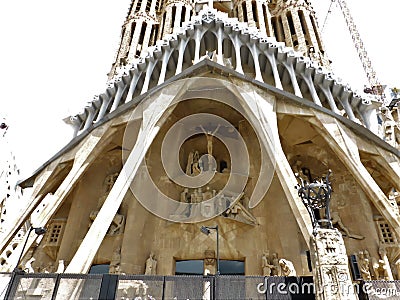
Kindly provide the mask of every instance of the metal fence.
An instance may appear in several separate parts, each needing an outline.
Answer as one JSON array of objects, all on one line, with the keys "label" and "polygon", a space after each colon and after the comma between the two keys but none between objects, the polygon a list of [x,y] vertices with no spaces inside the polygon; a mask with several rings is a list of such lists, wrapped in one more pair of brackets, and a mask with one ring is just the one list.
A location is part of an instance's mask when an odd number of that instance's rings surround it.
[{"label": "metal fence", "polygon": [[360,285],[360,289],[359,293],[360,297],[359,296],[360,300],[383,300],[381,299],[390,300],[396,300],[400,299],[400,281],[386,281],[380,280],[378,281],[365,281]]},{"label": "metal fence", "polygon": [[94,274],[70,274],[30,273],[26,274],[12,273],[0,273],[0,299],[41,299],[45,300],[96,299],[106,300],[110,299],[127,300],[229,300],[257,300],[261,299],[278,300],[310,300],[315,299],[312,283],[312,277],[272,277],[250,276],[231,276],[227,275],[215,276],[161,276]]}]

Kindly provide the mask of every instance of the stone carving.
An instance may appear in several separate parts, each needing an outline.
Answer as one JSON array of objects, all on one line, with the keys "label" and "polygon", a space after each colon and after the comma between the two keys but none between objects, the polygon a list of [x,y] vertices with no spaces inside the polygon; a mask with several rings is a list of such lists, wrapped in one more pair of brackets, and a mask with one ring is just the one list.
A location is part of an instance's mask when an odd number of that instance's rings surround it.
[{"label": "stone carving", "polygon": [[[213,138],[214,134],[218,131],[221,125],[219,124],[218,124],[214,131],[206,131],[202,125],[200,125],[200,127],[206,136],[207,142],[207,153],[211,156],[212,156],[213,148]],[[211,170],[212,165],[211,167],[212,162],[210,157],[209,156],[208,165],[208,170]]]},{"label": "stone carving", "polygon": [[358,255],[357,260],[358,264],[362,279],[366,280],[370,280],[372,279],[370,271],[370,261],[368,256],[362,251],[360,251]]},{"label": "stone carving", "polygon": [[63,273],[65,269],[65,265],[64,260],[59,260],[57,269],[55,273]]},{"label": "stone carving", "polygon": [[282,258],[280,259],[279,260],[279,264],[281,268],[282,274],[282,276],[296,276],[296,272],[293,263],[290,261]]},{"label": "stone carving", "polygon": [[397,280],[400,280],[400,259],[398,259],[395,263],[396,270],[397,274]]},{"label": "stone carving", "polygon": [[194,150],[189,153],[186,169],[186,174],[195,176],[199,174],[200,174],[203,169],[203,163],[200,159],[200,155],[198,151],[196,150]]},{"label": "stone carving", "polygon": [[361,240],[365,238],[365,237],[360,235],[352,234],[350,232],[347,228],[343,223],[338,212],[331,212],[331,218],[332,224],[333,226],[338,227],[338,229],[344,233],[344,236],[346,236],[350,238]]},{"label": "stone carving", "polygon": [[318,239],[316,242],[316,246],[318,250],[321,255],[319,259],[320,259],[320,263],[325,264],[347,264],[347,255],[338,255],[342,250],[340,249],[345,249],[344,242],[338,230],[321,230],[318,235]]},{"label": "stone carving", "polygon": [[331,299],[344,300],[357,299],[353,287],[348,266],[348,260],[343,238],[337,229],[323,229],[319,228],[315,230],[315,235],[312,235],[310,243],[311,247],[311,255],[313,266],[315,292],[316,300]]},{"label": "stone carving", "polygon": [[41,270],[42,273],[53,273],[54,271],[54,264],[51,262],[50,262],[46,265],[42,265]]},{"label": "stone carving", "polygon": [[[92,211],[89,216],[89,219],[93,222],[96,218],[99,211],[103,205],[115,182],[118,177],[119,173],[114,173],[112,174],[107,176],[104,182],[105,188],[105,194],[99,199],[97,207],[97,210]],[[114,217],[112,222],[107,232],[108,235],[114,235],[123,233],[124,226],[125,220],[125,216],[117,213]],[[91,225],[90,223],[89,228]]]},{"label": "stone carving", "polygon": [[225,210],[224,216],[237,221],[247,224],[252,225],[256,225],[258,224],[257,220],[253,215],[253,214],[249,212],[241,202],[240,200],[243,198],[244,194],[243,192],[226,211]]},{"label": "stone carving", "polygon": [[262,256],[262,266],[263,276],[271,276],[271,273],[274,267],[274,265],[270,264],[269,257],[269,251],[265,251]]},{"label": "stone carving", "polygon": [[25,272],[30,273],[35,273],[33,267],[32,268],[32,263],[36,262],[35,261],[35,259],[36,258],[32,257],[25,263],[24,270]]},{"label": "stone carving", "polygon": [[156,271],[157,261],[154,257],[154,253],[152,252],[151,252],[149,257],[146,261],[145,271],[145,275],[156,275]]},{"label": "stone carving", "polygon": [[384,260],[382,259],[377,260],[375,259],[373,263],[373,268],[375,280],[390,280],[388,268],[386,265]]},{"label": "stone carving", "polygon": [[111,274],[119,274],[120,272],[121,253],[121,249],[122,248],[118,247],[114,250],[110,263],[109,272]]},{"label": "stone carving", "polygon": [[273,264],[272,275],[275,276],[282,276],[282,272],[281,267],[279,263],[278,255],[277,253],[273,253],[272,256],[272,266]]},{"label": "stone carving", "polygon": [[215,251],[213,250],[205,250],[204,255],[205,259],[204,260],[204,271],[205,275],[211,274],[215,274],[216,272],[216,264]]},{"label": "stone carving", "polygon": [[130,280],[128,281],[120,281],[119,284],[118,288],[122,290],[122,296],[124,296],[120,299],[154,299],[154,298],[147,294],[148,285],[141,280]]},{"label": "stone carving", "polygon": [[394,280],[391,269],[389,261],[387,256],[387,252],[384,246],[381,244],[379,247],[378,252],[380,256],[380,258],[378,262],[379,263],[379,267],[378,270],[381,277],[382,278],[386,280]]}]

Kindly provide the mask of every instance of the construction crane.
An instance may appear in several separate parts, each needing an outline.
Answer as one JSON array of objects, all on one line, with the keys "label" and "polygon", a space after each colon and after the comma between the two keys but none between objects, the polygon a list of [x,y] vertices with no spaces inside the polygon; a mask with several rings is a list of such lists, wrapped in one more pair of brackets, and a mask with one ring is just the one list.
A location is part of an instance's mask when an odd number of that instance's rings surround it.
[{"label": "construction crane", "polygon": [[[331,13],[332,4],[336,1],[339,5],[342,12],[353,41],[355,47],[362,65],[367,77],[370,87],[364,89],[364,92],[377,95],[383,103],[385,102],[384,93],[384,88],[378,79],[375,71],[370,60],[357,28],[351,15],[349,9],[345,0],[332,0],[329,9],[328,14]],[[326,16],[325,23],[326,23],[327,18]]]}]

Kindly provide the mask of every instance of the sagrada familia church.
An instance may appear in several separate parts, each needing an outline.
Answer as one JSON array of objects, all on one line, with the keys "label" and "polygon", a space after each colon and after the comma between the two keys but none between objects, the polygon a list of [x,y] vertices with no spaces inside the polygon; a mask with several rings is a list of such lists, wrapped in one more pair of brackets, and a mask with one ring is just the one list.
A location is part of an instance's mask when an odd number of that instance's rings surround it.
[{"label": "sagrada familia church", "polygon": [[[386,106],[377,95],[356,92],[332,73],[313,7],[308,0],[146,0],[133,0],[122,28],[120,44],[108,76],[108,86],[83,108],[82,112],[65,119],[75,133],[71,141],[29,177],[19,181],[16,192],[9,184],[2,188],[0,238],[0,284],[9,299],[300,299],[296,298],[270,298],[262,288],[269,281],[288,283],[290,278],[298,284],[309,279],[314,285],[314,292],[301,299],[363,299],[358,291],[348,288],[368,284],[371,291],[379,295],[379,284],[385,284],[400,296],[400,213],[400,108],[397,104]],[[2,168],[2,185],[15,173],[15,167],[7,163]],[[31,190],[28,200],[22,196],[24,190]]]}]

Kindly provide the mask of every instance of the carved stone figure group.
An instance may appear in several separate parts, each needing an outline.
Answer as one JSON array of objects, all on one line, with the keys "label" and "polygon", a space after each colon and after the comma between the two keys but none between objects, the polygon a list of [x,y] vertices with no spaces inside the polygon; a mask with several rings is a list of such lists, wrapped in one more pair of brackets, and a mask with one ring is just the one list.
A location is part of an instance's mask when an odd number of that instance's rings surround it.
[{"label": "carved stone figure group", "polygon": [[273,253],[271,259],[269,256],[269,251],[265,251],[262,256],[262,266],[263,276],[296,276],[296,272],[294,266],[292,262],[288,260],[283,258],[279,259],[277,253]]},{"label": "carved stone figure group", "polygon": [[[380,246],[379,252],[380,258],[378,259],[370,255],[368,250],[359,251],[357,257],[357,261],[361,277],[365,280],[393,280],[393,276],[388,259],[387,258],[386,252],[384,248]],[[397,262],[396,265],[397,268]]]}]

